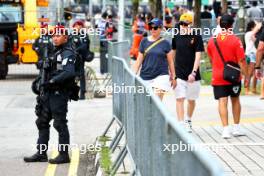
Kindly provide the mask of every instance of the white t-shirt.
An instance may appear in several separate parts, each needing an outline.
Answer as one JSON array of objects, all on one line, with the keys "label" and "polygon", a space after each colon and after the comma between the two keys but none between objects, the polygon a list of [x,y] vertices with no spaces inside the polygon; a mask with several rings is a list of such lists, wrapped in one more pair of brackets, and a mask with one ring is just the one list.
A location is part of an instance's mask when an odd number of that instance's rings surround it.
[{"label": "white t-shirt", "polygon": [[245,36],[246,51],[245,54],[248,55],[251,53],[256,53],[256,51],[255,42],[253,38],[254,38],[253,33],[254,32],[250,31],[246,33]]}]

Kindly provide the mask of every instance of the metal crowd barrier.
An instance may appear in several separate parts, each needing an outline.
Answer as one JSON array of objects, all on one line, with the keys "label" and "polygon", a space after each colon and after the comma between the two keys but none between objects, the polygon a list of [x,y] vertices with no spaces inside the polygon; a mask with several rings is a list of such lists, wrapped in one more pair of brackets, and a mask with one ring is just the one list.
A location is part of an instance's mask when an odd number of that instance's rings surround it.
[{"label": "metal crowd barrier", "polygon": [[[112,58],[113,56],[117,56],[121,58],[124,58],[127,64],[130,65],[130,56],[129,58],[130,44],[131,44],[129,40],[126,40],[118,42],[113,42],[109,41],[108,44],[108,58]],[[112,62],[108,62],[108,69],[111,74],[112,64]]]},{"label": "metal crowd barrier", "polygon": [[[112,125],[114,119],[119,123],[121,127],[111,146],[110,147],[116,146],[122,135],[124,134],[126,138],[126,146],[124,146],[113,165],[113,170],[111,174],[113,176],[127,154],[131,157],[134,163],[134,171],[131,175],[150,176],[169,176],[173,175],[186,176],[220,176],[224,175],[222,167],[219,164],[209,153],[202,149],[190,151],[185,150],[183,151],[178,150],[173,153],[170,151],[164,151],[164,146],[167,145],[180,146],[181,143],[184,144],[194,145],[198,143],[180,126],[178,124],[175,118],[169,113],[167,109],[157,97],[153,94],[152,90],[147,87],[143,80],[134,74],[125,61],[126,59],[111,55],[107,58],[110,63],[111,67],[110,71],[112,75],[113,89],[113,119],[109,125]],[[120,87],[119,91],[113,87]]]}]

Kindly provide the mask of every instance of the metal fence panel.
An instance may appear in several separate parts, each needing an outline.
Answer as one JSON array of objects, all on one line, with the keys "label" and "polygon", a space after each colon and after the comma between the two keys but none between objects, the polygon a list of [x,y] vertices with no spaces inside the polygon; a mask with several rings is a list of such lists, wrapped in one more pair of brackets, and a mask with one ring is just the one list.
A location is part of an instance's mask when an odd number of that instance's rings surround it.
[{"label": "metal fence panel", "polygon": [[170,115],[164,105],[160,102],[158,98],[154,96],[152,91],[149,91],[143,80],[133,74],[123,59],[113,56],[113,68],[112,73],[113,79],[113,83],[122,84],[128,86],[135,86],[137,91],[134,93],[128,93],[114,94],[113,98],[114,111],[113,109],[114,115],[118,116],[125,129],[128,148],[137,168],[137,172],[144,176],[164,176],[176,175],[185,176],[191,176],[195,175],[200,176],[205,176],[210,175],[219,176],[223,175],[223,171],[220,165],[204,150],[184,151],[177,151],[173,154],[167,151],[163,151],[164,147],[164,144],[174,144],[180,145],[180,143],[187,144],[194,144],[197,142],[178,125],[174,117]]},{"label": "metal fence panel", "polygon": [[113,79],[113,87],[112,85],[113,91],[113,115],[115,115],[119,120],[121,123],[123,120],[123,103],[122,105],[123,101],[124,103],[122,90],[123,78],[124,74],[123,63],[119,61],[115,60],[112,60],[112,66],[113,66],[112,70],[112,74],[115,75],[120,75],[115,77],[111,79]]},{"label": "metal fence panel", "polygon": [[129,86],[129,88],[133,89],[125,94],[125,100],[124,105],[125,103],[124,115],[125,117],[124,122],[125,126],[129,126],[129,128],[125,128],[127,136],[127,142],[130,147],[131,145],[130,152],[134,154],[133,155],[135,154],[135,150],[134,149],[136,148],[135,143],[135,133],[134,128],[135,130],[135,125],[134,116],[135,118],[134,109],[134,100],[135,90],[136,90],[134,86],[135,84],[135,77],[133,77],[131,71],[130,71],[126,69],[124,71],[124,81],[126,86]]},{"label": "metal fence panel", "polygon": [[[130,44],[129,40],[125,40],[125,41],[118,42],[114,42],[108,41],[108,60],[109,60],[113,59],[112,58],[112,56],[116,56],[125,60],[128,65],[129,65],[130,60],[129,53],[130,48]],[[111,61],[110,62],[109,64],[108,62],[108,66],[110,70],[111,68],[110,69],[111,65]],[[110,72],[111,74],[111,71]]]}]

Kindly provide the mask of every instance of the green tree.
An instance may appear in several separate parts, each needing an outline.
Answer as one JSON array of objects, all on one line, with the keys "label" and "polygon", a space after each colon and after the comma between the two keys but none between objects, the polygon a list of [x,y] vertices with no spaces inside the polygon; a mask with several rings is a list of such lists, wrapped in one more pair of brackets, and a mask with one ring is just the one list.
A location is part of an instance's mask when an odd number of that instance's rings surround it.
[{"label": "green tree", "polygon": [[227,0],[222,0],[222,13],[227,13],[228,5],[228,4]]},{"label": "green tree", "polygon": [[134,20],[135,20],[138,13],[139,1],[141,0],[132,0],[132,15]]},{"label": "green tree", "polygon": [[149,0],[149,5],[152,13],[154,17],[156,17],[161,18],[162,16],[162,0]]},{"label": "green tree", "polygon": [[194,27],[200,27],[201,25],[201,18],[200,20],[201,12],[201,0],[195,0],[194,3],[195,3],[194,6],[194,15],[195,13],[194,18]]}]

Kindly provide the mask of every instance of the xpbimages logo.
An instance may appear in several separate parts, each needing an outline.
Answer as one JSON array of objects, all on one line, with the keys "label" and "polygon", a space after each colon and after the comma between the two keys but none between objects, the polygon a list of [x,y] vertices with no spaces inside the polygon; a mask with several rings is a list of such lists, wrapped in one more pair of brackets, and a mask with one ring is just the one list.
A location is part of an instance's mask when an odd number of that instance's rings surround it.
[{"label": "xpbimages logo", "polygon": [[40,152],[41,153],[46,152],[48,149],[52,151],[55,150],[63,151],[68,150],[78,149],[80,152],[80,154],[84,154],[88,152],[97,152],[101,151],[102,147],[101,144],[69,144],[60,144],[56,145],[52,144],[48,146],[45,144],[40,144],[36,145],[32,145],[32,146],[35,150],[37,147]]},{"label": "xpbimages logo", "polygon": [[181,152],[190,151],[188,152],[203,150],[211,151],[216,152],[225,151],[223,150],[232,151],[234,148],[234,146],[226,143],[199,143],[195,144],[183,143],[181,140],[179,143],[171,144],[163,144],[163,152],[168,152],[171,154],[176,154],[177,152]]},{"label": "xpbimages logo", "polygon": [[171,28],[165,29],[165,27],[162,31],[162,34],[165,35],[173,37],[173,36],[178,35],[184,35],[188,33],[188,34],[204,36],[214,36],[220,32],[221,32],[227,35],[233,35],[234,33],[232,28],[227,29],[223,28],[206,28],[208,27],[202,28],[198,28],[192,27],[190,28]]},{"label": "xpbimages logo", "polygon": [[[83,28],[79,30],[78,30],[74,28],[64,28],[66,29],[60,32],[62,33],[59,33],[65,35],[65,34],[69,35],[67,34],[74,36],[80,35],[80,37],[85,37],[85,35],[100,35],[101,32],[99,28]],[[32,35],[38,35],[42,36],[46,35],[50,35],[50,36],[54,35],[56,31],[51,28],[37,28],[33,31]]]}]

